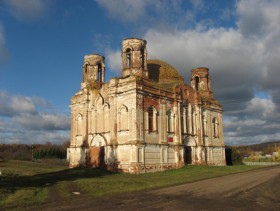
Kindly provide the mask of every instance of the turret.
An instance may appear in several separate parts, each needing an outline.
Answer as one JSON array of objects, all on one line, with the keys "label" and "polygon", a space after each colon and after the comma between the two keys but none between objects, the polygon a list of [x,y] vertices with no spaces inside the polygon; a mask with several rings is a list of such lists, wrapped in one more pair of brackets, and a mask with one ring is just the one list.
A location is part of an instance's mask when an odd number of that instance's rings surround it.
[{"label": "turret", "polygon": [[103,56],[96,54],[89,54],[91,55],[86,55],[84,56],[83,75],[82,84],[82,88],[86,87],[86,85],[91,84],[97,84],[101,85],[104,83],[105,79],[105,62],[104,64],[105,59]]},{"label": "turret", "polygon": [[201,67],[194,69],[191,71],[192,73],[191,85],[193,89],[201,94],[201,96],[209,98],[213,98],[213,93],[211,87],[211,80],[209,74],[209,69],[204,67]]},{"label": "turret", "polygon": [[148,77],[147,63],[147,59],[146,40],[144,40],[136,38],[127,38],[129,39],[124,39],[122,42],[122,77],[125,77],[130,75],[134,75],[142,77]]}]

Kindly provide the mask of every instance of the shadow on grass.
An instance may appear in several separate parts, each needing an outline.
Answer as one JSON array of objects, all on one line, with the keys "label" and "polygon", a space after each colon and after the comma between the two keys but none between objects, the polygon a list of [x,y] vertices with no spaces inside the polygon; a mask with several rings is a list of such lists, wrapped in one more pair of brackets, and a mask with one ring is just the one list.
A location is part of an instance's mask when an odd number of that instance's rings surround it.
[{"label": "shadow on grass", "polygon": [[3,189],[11,193],[19,189],[24,188],[38,188],[46,186],[51,186],[63,181],[73,181],[77,179],[90,178],[94,178],[103,177],[107,175],[117,174],[117,173],[109,171],[103,169],[81,168],[74,168],[72,169],[67,169],[59,171],[44,173],[28,176],[9,175],[0,177],[0,189]]}]

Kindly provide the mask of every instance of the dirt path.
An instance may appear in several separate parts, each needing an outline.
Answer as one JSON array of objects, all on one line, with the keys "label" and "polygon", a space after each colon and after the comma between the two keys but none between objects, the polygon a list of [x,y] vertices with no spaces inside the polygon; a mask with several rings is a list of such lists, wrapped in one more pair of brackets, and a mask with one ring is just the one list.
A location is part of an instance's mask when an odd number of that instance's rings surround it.
[{"label": "dirt path", "polygon": [[95,199],[81,198],[77,197],[77,200],[73,200],[69,202],[56,202],[39,207],[34,208],[34,210],[226,210],[230,209],[239,210],[280,210],[280,166],[267,168],[215,178],[197,182],[150,191],[126,194],[109,198]]}]

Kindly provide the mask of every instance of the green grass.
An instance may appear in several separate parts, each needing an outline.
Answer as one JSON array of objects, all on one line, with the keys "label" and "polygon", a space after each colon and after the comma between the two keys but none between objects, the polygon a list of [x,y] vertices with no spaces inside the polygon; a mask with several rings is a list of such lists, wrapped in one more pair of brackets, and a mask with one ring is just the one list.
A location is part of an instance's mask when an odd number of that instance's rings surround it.
[{"label": "green grass", "polygon": [[119,174],[99,169],[82,168],[78,169],[68,169],[67,167],[50,163],[39,163],[19,161],[0,162],[0,168],[2,172],[2,176],[0,176],[0,208],[14,208],[20,206],[26,206],[39,204],[54,201],[74,199],[75,195],[71,192],[80,192],[82,196],[90,197],[94,198],[122,193],[137,191],[152,189],[190,182],[196,181],[249,170],[260,168],[259,166],[214,166],[187,166],[183,168],[175,170],[170,170],[162,172],[135,175],[127,174]]}]

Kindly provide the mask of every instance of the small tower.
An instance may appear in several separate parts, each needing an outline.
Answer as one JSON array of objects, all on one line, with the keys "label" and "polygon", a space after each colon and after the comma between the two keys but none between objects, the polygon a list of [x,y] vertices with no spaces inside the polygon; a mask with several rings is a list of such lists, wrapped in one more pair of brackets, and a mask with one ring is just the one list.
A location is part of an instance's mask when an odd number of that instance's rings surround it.
[{"label": "small tower", "polygon": [[96,54],[91,54],[89,55],[85,55],[84,58],[83,72],[82,87],[83,88],[90,84],[95,84],[102,85],[105,81],[105,62],[104,64],[105,59],[103,56]]},{"label": "small tower", "polygon": [[147,44],[146,40],[144,40],[136,38],[127,38],[129,39],[124,39],[122,42],[122,77],[125,77],[130,75],[134,75],[147,78],[148,77],[147,62],[147,55],[146,44]]},{"label": "small tower", "polygon": [[209,74],[209,69],[205,67],[201,67],[194,69],[191,71],[192,73],[191,85],[194,90],[199,92],[200,93],[202,97],[213,98],[213,93],[211,87],[211,80]]}]

